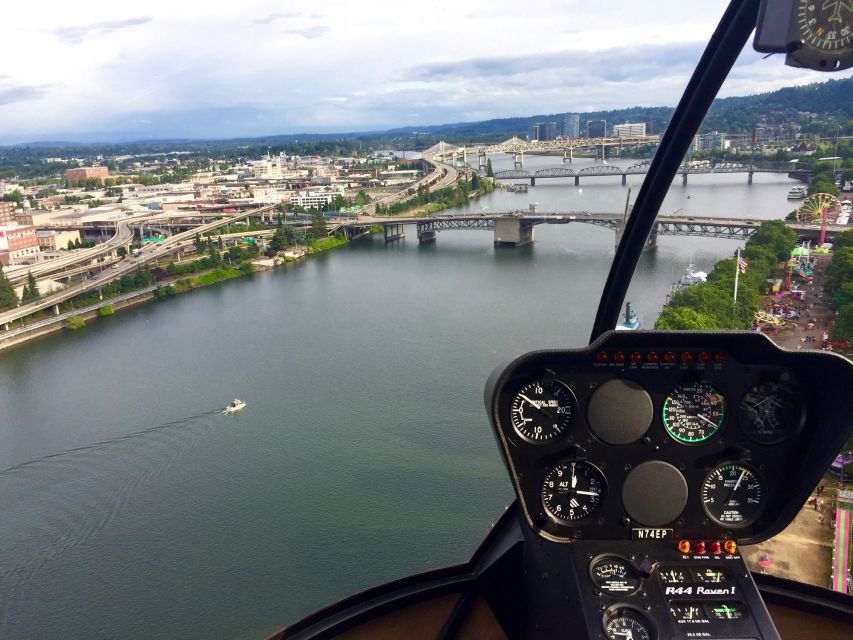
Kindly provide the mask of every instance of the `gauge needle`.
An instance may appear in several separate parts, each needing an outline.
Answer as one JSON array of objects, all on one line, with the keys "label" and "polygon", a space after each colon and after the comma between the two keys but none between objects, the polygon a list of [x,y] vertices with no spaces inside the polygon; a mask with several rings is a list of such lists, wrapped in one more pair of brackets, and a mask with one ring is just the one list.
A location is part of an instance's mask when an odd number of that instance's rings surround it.
[{"label": "gauge needle", "polygon": [[577,490],[576,493],[580,495],[598,496],[599,494],[596,492],[589,491]]},{"label": "gauge needle", "polygon": [[744,471],[743,470],[735,485],[731,493],[735,493],[737,490],[746,472]]},{"label": "gauge needle", "polygon": [[697,417],[705,421],[710,424],[716,428],[717,426],[715,423],[706,417],[700,414],[697,414]]},{"label": "gauge needle", "polygon": [[522,394],[518,394],[522,399],[526,401],[536,409],[540,409],[540,406]]},{"label": "gauge needle", "polygon": [[577,482],[577,478],[575,472],[575,466],[573,463],[571,467],[572,471],[571,484],[573,490],[576,486]]}]

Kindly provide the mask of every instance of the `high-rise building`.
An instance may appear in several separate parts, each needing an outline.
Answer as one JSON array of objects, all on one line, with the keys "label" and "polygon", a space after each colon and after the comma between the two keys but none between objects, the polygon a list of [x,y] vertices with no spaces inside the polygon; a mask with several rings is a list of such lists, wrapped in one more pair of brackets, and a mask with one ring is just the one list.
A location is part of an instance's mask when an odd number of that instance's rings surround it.
[{"label": "high-rise building", "polygon": [[613,128],[612,135],[617,138],[622,137],[638,137],[646,135],[646,123],[626,123],[624,124],[614,125]]},{"label": "high-rise building", "polygon": [[579,128],[580,120],[578,114],[565,114],[563,121],[563,132],[562,134],[564,138],[577,138],[580,134],[580,126]]},{"label": "high-rise building", "polygon": [[546,123],[546,127],[545,140],[556,140],[557,123],[554,121]]},{"label": "high-rise building", "polygon": [[601,120],[588,120],[586,124],[587,134],[588,138],[606,137],[606,120]]},{"label": "high-rise building", "polygon": [[16,202],[12,201],[0,201],[0,226],[11,224],[15,221],[15,214]]},{"label": "high-rise building", "polygon": [[531,128],[529,138],[530,142],[531,141],[543,140],[546,133],[544,123],[534,123]]}]

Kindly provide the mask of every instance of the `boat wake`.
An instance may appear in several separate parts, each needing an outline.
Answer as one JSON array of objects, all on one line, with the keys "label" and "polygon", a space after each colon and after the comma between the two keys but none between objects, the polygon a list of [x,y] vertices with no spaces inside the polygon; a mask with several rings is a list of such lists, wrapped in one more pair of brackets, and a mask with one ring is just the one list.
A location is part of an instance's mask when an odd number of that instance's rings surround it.
[{"label": "boat wake", "polygon": [[48,568],[49,564],[98,534],[122,512],[139,488],[164,472],[193,445],[214,422],[211,417],[221,413],[221,409],[196,414],[111,439],[50,454],[0,471],[0,539],[3,543],[0,547],[0,637],[6,637],[4,632],[20,601],[27,596],[24,586],[34,575]]}]

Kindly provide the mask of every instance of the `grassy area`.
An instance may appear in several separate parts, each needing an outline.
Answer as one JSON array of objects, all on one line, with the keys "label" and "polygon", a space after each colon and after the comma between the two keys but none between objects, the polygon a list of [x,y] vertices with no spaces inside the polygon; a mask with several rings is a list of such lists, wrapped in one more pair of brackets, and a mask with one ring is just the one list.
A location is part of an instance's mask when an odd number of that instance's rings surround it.
[{"label": "grassy area", "polygon": [[312,253],[316,253],[324,251],[346,244],[347,240],[343,237],[339,236],[334,236],[330,237],[324,238],[318,240],[316,239],[309,240],[309,246]]}]

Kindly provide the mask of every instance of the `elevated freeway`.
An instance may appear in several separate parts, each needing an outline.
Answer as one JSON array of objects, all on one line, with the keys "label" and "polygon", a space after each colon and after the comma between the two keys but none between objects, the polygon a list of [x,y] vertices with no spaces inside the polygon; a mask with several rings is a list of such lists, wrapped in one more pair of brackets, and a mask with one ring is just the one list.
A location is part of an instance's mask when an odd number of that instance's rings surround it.
[{"label": "elevated freeway", "polygon": [[[60,291],[46,295],[38,301],[20,306],[15,309],[0,313],[0,325],[8,326],[15,321],[42,310],[54,307],[55,313],[59,313],[59,304],[76,296],[101,289],[111,282],[133,272],[142,264],[165,257],[194,243],[195,234],[204,235],[218,228],[252,216],[256,216],[274,210],[275,204],[237,213],[232,216],[215,221],[188,231],[173,235],[155,246],[149,245],[142,248],[138,256],[115,263],[112,268],[103,270],[89,279],[72,285]],[[74,272],[80,272],[80,266]]]}]

